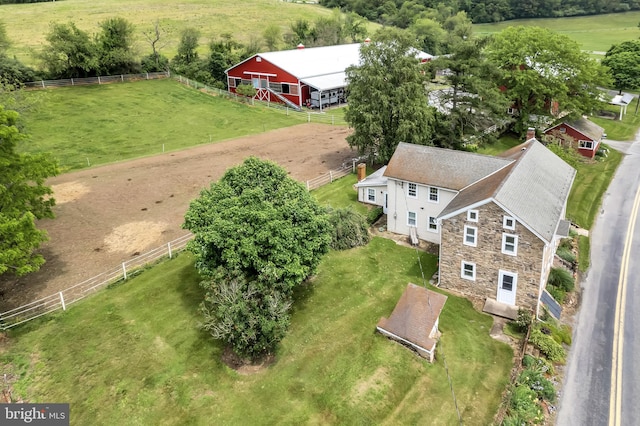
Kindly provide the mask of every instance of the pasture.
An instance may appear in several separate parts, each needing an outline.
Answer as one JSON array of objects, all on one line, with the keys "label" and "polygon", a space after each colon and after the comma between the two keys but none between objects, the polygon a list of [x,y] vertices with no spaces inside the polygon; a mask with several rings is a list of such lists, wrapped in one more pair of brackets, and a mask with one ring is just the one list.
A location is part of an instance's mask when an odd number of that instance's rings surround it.
[{"label": "pasture", "polygon": [[170,79],[62,88],[27,92],[27,96],[37,96],[36,107],[22,115],[25,130],[30,136],[30,141],[22,146],[25,152],[54,152],[64,170],[70,170],[179,150],[199,145],[255,134],[304,122],[304,117],[291,115],[287,116],[284,112],[233,101],[201,92]]},{"label": "pasture", "polygon": [[224,34],[230,34],[236,40],[247,44],[253,37],[261,40],[264,29],[270,24],[277,23],[284,33],[298,18],[313,21],[319,17],[331,15],[331,11],[318,5],[290,3],[277,0],[182,0],[178,1],[158,0],[66,0],[62,1],[25,4],[0,5],[0,18],[6,25],[7,32],[14,45],[9,53],[28,64],[35,64],[33,53],[41,49],[51,22],[62,23],[73,21],[78,28],[92,34],[97,32],[99,23],[111,17],[123,17],[136,26],[136,46],[141,55],[151,54],[151,48],[144,34],[152,30],[155,22],[159,22],[163,30],[161,53],[170,58],[176,53],[181,31],[190,26],[201,32],[200,44],[203,52],[210,41]]},{"label": "pasture", "polygon": [[577,17],[538,19],[514,20],[488,24],[479,24],[473,25],[473,30],[476,35],[487,35],[498,32],[507,27],[520,25],[527,26],[539,26],[565,35],[578,42],[583,50],[595,52],[605,52],[614,44],[640,37],[640,30],[638,26],[640,19],[640,11],[634,11],[625,13]]},{"label": "pasture", "polygon": [[[439,357],[432,366],[405,348],[375,333],[375,325],[381,316],[388,316],[408,282],[422,283],[416,250],[376,237],[368,246],[342,252],[331,252],[323,260],[316,276],[296,293],[290,331],[268,365],[232,369],[223,363],[224,345],[198,329],[198,305],[202,297],[192,256],[186,253],[157,266],[124,283],[104,291],[65,312],[26,324],[10,332],[9,340],[0,351],[0,364],[21,378],[13,385],[14,393],[34,401],[69,401],[74,424],[417,424],[428,418],[431,424],[457,424],[457,417],[441,354],[445,355],[462,420],[467,425],[489,425],[506,386],[512,362],[512,348],[489,337],[492,318],[475,311],[468,300],[449,295],[440,322],[442,337]],[[420,252],[420,259],[428,277],[436,270],[436,257]]]}]

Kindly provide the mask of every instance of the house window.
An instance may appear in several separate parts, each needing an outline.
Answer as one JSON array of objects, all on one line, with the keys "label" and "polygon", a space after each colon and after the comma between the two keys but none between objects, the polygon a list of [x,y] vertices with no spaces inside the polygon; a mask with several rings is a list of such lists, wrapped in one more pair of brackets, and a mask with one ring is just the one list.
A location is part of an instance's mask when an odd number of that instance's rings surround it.
[{"label": "house window", "polygon": [[439,201],[439,189],[434,187],[430,187],[429,192],[429,201],[438,203],[437,202]]},{"label": "house window", "polygon": [[518,236],[511,234],[503,233],[502,244],[502,253],[515,256],[517,255],[517,248]]},{"label": "house window", "polygon": [[475,247],[477,244],[477,227],[465,226],[464,229],[464,244],[467,245]]},{"label": "house window", "polygon": [[560,133],[566,133],[566,128],[562,127],[559,128]]},{"label": "house window", "polygon": [[374,188],[368,188],[367,191],[367,200],[370,202],[375,203],[376,199],[376,192]]},{"label": "house window", "polygon": [[593,141],[581,140],[579,142],[579,148],[589,149],[593,149]]},{"label": "house window", "polygon": [[462,261],[461,264],[461,277],[468,280],[475,281],[476,275],[476,267],[475,263],[468,262]]},{"label": "house window", "polygon": [[467,221],[474,222],[478,222],[478,211],[476,210],[470,210],[468,211],[467,212]]},{"label": "house window", "polygon": [[236,79],[232,77],[229,77],[228,80],[228,84],[229,88],[235,88],[236,86],[236,80],[240,80],[241,79]]},{"label": "house window", "polygon": [[417,198],[417,184],[415,183],[408,183],[408,187],[407,192],[408,197],[413,198]]},{"label": "house window", "polygon": [[503,228],[511,230],[515,230],[515,219],[511,217],[507,216],[504,216],[503,219]]},{"label": "house window", "polygon": [[501,270],[499,272],[499,289],[506,291],[513,291],[517,281],[517,274]]},{"label": "house window", "polygon": [[428,230],[434,232],[438,232],[438,226],[436,217],[430,216],[429,217],[428,226]]},{"label": "house window", "polygon": [[510,115],[515,115],[517,113],[517,109],[515,108],[509,107],[511,108],[507,108],[507,113]]},{"label": "house window", "polygon": [[408,226],[415,227],[417,223],[417,216],[416,212],[412,212],[410,210],[407,214],[407,222]]}]

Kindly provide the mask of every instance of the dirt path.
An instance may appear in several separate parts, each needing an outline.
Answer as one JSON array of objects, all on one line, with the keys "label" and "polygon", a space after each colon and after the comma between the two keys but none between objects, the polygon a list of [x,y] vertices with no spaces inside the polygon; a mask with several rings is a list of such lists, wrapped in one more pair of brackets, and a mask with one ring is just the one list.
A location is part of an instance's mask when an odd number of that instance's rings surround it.
[{"label": "dirt path", "polygon": [[0,282],[0,312],[43,297],[76,284],[114,267],[139,253],[143,253],[186,234],[181,227],[189,202],[213,181],[219,179],[226,169],[240,163],[248,156],[253,155],[276,162],[288,170],[291,177],[303,181],[337,168],[345,161],[355,156],[345,140],[350,131],[346,128],[317,124],[304,124],[262,134],[176,152],[64,174],[50,180],[57,202],[55,209],[56,219],[40,221],[39,227],[47,230],[51,239],[41,250],[47,262],[38,272],[19,279],[3,278]]}]

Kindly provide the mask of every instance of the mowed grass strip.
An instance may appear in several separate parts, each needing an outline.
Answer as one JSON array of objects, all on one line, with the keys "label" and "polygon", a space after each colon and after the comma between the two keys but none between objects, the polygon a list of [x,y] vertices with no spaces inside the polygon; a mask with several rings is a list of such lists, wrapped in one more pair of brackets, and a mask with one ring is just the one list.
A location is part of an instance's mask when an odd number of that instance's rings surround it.
[{"label": "mowed grass strip", "polygon": [[628,40],[637,39],[640,35],[638,24],[640,20],[640,11],[622,13],[575,17],[538,19],[512,20],[489,24],[479,24],[473,25],[473,32],[478,35],[487,35],[498,32],[508,27],[521,25],[526,26],[536,26],[546,28],[558,33],[564,34],[579,43],[583,50],[602,52],[606,52],[611,46]]},{"label": "mowed grass strip", "polygon": [[26,93],[40,98],[36,108],[23,115],[24,131],[30,135],[30,140],[20,147],[27,152],[52,152],[59,160],[64,169],[75,169],[145,156],[192,147],[197,145],[240,137],[302,123],[303,118],[259,106],[254,106],[203,93],[171,79],[156,80],[52,89]]},{"label": "mowed grass strip", "polygon": [[316,5],[268,0],[183,0],[179,1],[161,0],[66,0],[53,2],[2,5],[0,18],[6,25],[7,33],[13,44],[10,54],[29,64],[36,65],[34,53],[40,51],[46,42],[45,38],[51,22],[61,23],[74,22],[76,26],[92,35],[99,31],[99,23],[113,17],[122,17],[135,25],[135,47],[141,56],[151,53],[151,47],[144,35],[153,29],[155,22],[159,22],[162,31],[160,44],[165,46],[159,51],[170,59],[176,54],[182,30],[190,26],[200,31],[200,52],[206,55],[208,43],[224,34],[231,34],[235,40],[246,43],[255,38],[261,39],[262,32],[271,24],[279,25],[283,33],[289,30],[290,25],[300,19],[311,21],[330,15],[332,10]]},{"label": "mowed grass strip", "polygon": [[[408,282],[422,283],[416,251],[376,237],[367,247],[327,254],[315,277],[296,292],[290,331],[278,350],[275,363],[251,375],[242,375],[222,364],[223,345],[197,328],[200,317],[197,310],[202,296],[191,256],[185,253],[126,282],[70,307],[68,311],[29,323],[10,332],[10,345],[0,357],[2,364],[12,363],[23,374],[13,391],[33,401],[70,402],[73,424],[417,424],[457,424],[457,415],[441,357],[432,366],[405,348],[374,332],[379,317],[389,315]],[[464,424],[490,424],[507,382],[512,362],[512,348],[489,337],[492,319],[475,311],[467,300],[449,295],[441,317],[442,343]],[[427,277],[435,272],[437,258],[420,251],[419,255]]]}]

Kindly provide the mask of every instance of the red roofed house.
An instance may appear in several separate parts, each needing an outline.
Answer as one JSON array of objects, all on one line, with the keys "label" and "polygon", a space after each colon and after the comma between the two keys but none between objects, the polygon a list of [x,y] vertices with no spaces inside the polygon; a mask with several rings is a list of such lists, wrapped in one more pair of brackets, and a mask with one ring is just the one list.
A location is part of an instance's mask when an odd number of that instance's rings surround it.
[{"label": "red roofed house", "polygon": [[[264,101],[284,103],[293,108],[298,109],[303,106],[319,108],[332,104],[345,102],[346,70],[349,66],[359,65],[361,43],[341,45],[309,48],[299,45],[298,49],[263,53],[258,53],[226,70],[228,86],[230,91],[235,93],[236,87],[242,84],[249,84],[258,90],[255,99]],[[424,63],[433,57],[416,49],[416,56]]]},{"label": "red roofed house", "polygon": [[568,122],[563,122],[545,130],[544,133],[546,141],[563,144],[568,144],[577,150],[583,157],[593,158],[598,150],[604,134],[604,129],[585,118],[580,119]]}]

